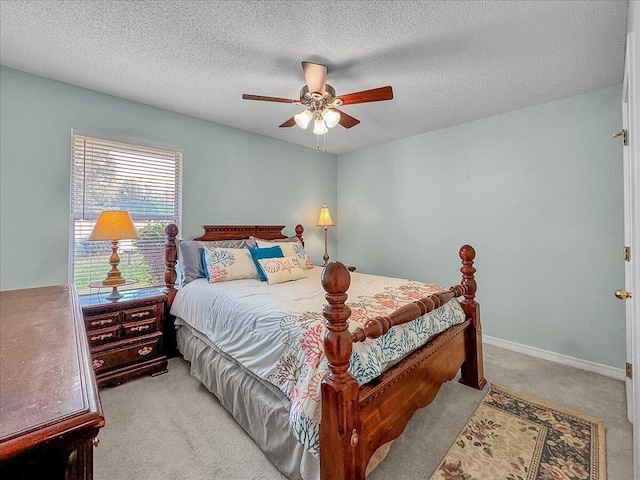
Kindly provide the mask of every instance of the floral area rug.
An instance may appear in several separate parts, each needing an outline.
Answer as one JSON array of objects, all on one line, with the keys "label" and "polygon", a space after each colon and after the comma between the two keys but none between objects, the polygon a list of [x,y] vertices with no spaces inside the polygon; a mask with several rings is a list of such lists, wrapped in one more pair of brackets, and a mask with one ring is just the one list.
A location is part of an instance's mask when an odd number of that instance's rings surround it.
[{"label": "floral area rug", "polygon": [[599,420],[493,384],[490,390],[480,404],[433,475],[430,480],[606,480],[606,456],[604,423]]}]

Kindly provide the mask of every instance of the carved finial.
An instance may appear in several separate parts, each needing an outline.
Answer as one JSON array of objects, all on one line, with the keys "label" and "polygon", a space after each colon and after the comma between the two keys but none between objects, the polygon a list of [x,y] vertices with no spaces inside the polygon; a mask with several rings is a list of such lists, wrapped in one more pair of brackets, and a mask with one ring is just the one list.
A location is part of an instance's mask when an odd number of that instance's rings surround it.
[{"label": "carved finial", "polygon": [[170,224],[166,226],[164,230],[167,237],[172,237],[175,239],[178,233],[178,227],[174,224]]},{"label": "carved finial", "polygon": [[301,224],[297,224],[299,225],[296,225],[295,230],[296,235],[304,247],[304,241],[303,236],[304,228]]},{"label": "carved finial", "polygon": [[348,289],[350,285],[350,275],[346,266],[340,262],[335,261],[329,263],[323,270],[321,278],[322,284],[325,291],[330,294],[336,294],[345,293]]},{"label": "carved finial", "polygon": [[471,304],[475,303],[475,294],[477,290],[477,285],[474,276],[476,270],[473,265],[476,253],[473,247],[469,245],[465,245],[460,248],[459,255],[462,261],[462,267],[460,270],[463,275],[461,284],[465,289],[463,304]]},{"label": "carved finial", "polygon": [[475,260],[476,253],[474,248],[470,245],[465,245],[460,248],[459,253],[460,258],[464,261],[466,260],[471,261]]}]

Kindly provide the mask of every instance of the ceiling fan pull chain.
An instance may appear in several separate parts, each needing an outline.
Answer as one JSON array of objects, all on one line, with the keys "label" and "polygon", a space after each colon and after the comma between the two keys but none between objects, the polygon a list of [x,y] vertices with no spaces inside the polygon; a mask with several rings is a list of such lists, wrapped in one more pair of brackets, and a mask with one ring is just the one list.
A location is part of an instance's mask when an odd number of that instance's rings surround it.
[{"label": "ceiling fan pull chain", "polygon": [[323,138],[323,153],[327,154],[326,153],[326,134],[322,136]]},{"label": "ceiling fan pull chain", "polygon": [[316,145],[318,152],[320,149],[319,141],[320,135],[317,135],[317,145]]}]

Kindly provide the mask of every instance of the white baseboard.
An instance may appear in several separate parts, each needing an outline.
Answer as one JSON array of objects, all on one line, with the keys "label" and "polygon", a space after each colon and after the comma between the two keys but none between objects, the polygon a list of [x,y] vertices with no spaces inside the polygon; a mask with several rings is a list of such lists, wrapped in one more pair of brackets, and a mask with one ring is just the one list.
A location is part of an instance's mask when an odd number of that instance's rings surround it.
[{"label": "white baseboard", "polygon": [[535,357],[599,374],[619,380],[625,380],[625,370],[577,358],[517,343],[489,336],[483,335],[483,343]]}]

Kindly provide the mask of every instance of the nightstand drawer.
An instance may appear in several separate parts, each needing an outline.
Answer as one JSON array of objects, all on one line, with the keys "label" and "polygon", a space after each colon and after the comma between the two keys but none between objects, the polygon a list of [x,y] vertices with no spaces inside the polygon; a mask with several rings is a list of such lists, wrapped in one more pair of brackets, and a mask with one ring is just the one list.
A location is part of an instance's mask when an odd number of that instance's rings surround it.
[{"label": "nightstand drawer", "polygon": [[98,330],[94,330],[87,332],[87,335],[89,342],[90,347],[103,344],[108,342],[112,342],[118,338],[118,331],[120,328],[119,324],[111,327]]},{"label": "nightstand drawer", "polygon": [[101,329],[110,326],[114,326],[118,324],[120,314],[118,311],[103,315],[87,316],[85,320],[86,331]]},{"label": "nightstand drawer", "polygon": [[123,325],[123,335],[125,338],[129,338],[147,334],[152,333],[156,331],[156,320],[154,317],[153,319],[134,323],[127,323]]},{"label": "nightstand drawer", "polygon": [[152,358],[160,353],[160,342],[161,334],[159,331],[155,336],[145,341],[138,342],[102,353],[94,353],[92,362],[94,370],[97,374],[111,369],[120,367],[135,363],[146,358]]},{"label": "nightstand drawer", "polygon": [[124,323],[137,322],[144,320],[156,319],[156,306],[149,306],[149,307],[134,309],[124,310]]}]

